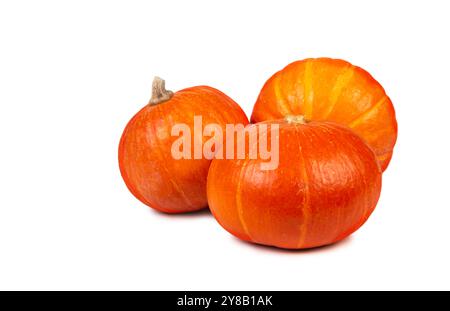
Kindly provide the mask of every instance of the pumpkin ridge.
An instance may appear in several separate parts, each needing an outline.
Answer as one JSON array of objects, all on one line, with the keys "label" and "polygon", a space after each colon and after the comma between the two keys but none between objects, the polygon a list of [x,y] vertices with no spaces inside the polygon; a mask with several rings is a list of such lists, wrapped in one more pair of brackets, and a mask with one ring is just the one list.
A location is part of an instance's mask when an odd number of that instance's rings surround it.
[{"label": "pumpkin ridge", "polygon": [[[360,174],[360,178],[362,182],[363,186],[362,190],[364,194],[363,196],[367,202],[368,193],[369,195],[371,188],[371,186],[367,180],[360,170],[358,170]],[[373,208],[370,204],[366,204],[366,206],[364,210],[364,212],[361,216],[360,222],[361,224],[365,222],[371,214],[373,210]],[[370,146],[366,144],[366,145],[374,155],[377,160],[377,165],[379,160],[378,161],[377,156],[373,150]],[[361,163],[361,165],[363,165],[367,167],[365,163]],[[356,145],[350,145],[350,147],[354,147]],[[378,168],[381,169],[379,166],[378,164]],[[355,151],[357,151],[358,152],[359,151],[355,149]]]},{"label": "pumpkin ridge", "polygon": [[312,78],[313,74],[312,69],[312,65],[313,59],[308,59],[305,64],[305,68],[303,80],[304,90],[304,94],[303,101],[304,108],[303,113],[306,119],[311,119],[312,117],[313,107],[314,89],[313,91]]},{"label": "pumpkin ridge", "polygon": [[284,96],[281,91],[280,86],[281,85],[280,81],[282,77],[283,73],[280,72],[276,77],[275,76],[276,81],[274,81],[274,90],[275,96],[277,100],[277,104],[283,114],[290,114],[291,110]]},{"label": "pumpkin ridge", "polygon": [[254,239],[250,236],[248,228],[243,216],[242,195],[242,180],[245,174],[245,170],[250,160],[251,159],[245,159],[243,164],[239,172],[239,180],[236,187],[236,206],[238,217],[239,220],[244,231],[247,236],[253,243]]},{"label": "pumpkin ridge", "polygon": [[305,158],[302,153],[302,149],[301,142],[299,135],[297,124],[295,124],[295,131],[298,143],[299,149],[299,154],[301,161],[301,176],[303,180],[305,186],[304,201],[302,205],[302,209],[303,221],[302,225],[300,227],[299,239],[298,240],[297,245],[300,249],[304,244],[306,238],[308,221],[311,216],[310,196],[309,181],[309,177],[306,171],[306,167]]},{"label": "pumpkin ridge", "polygon": [[355,127],[361,123],[364,119],[367,116],[373,111],[383,104],[384,104],[387,99],[388,101],[388,96],[386,95],[385,94],[382,98],[371,107],[366,110],[356,117],[355,119],[350,122],[348,126],[351,128]]},{"label": "pumpkin ridge", "polygon": [[[172,177],[166,165],[166,161],[164,160],[164,156],[161,151],[160,148],[155,148],[156,151],[159,155],[162,160],[161,162],[161,166],[166,173],[168,178],[170,182],[173,186],[175,190],[179,193],[188,206],[193,207],[195,206],[192,203],[188,198],[184,192],[174,179]],[[159,117],[162,121],[164,123],[166,122],[161,113],[160,109],[157,109],[160,107],[154,107],[156,108],[156,112]],[[159,139],[156,135],[156,139],[155,141],[158,145],[159,143]]]},{"label": "pumpkin ridge", "polygon": [[350,64],[345,68],[344,68],[337,78],[336,81],[331,90],[329,104],[327,111],[324,113],[322,119],[326,119],[331,115],[343,90],[349,83],[353,77],[355,72],[354,67],[354,66]]},{"label": "pumpkin ridge", "polygon": [[[122,177],[125,181],[127,187],[134,196],[140,200],[145,204],[149,205],[153,205],[153,203],[149,200],[137,190],[135,186],[128,182],[131,178],[129,175],[127,170],[123,168],[122,162],[125,162],[121,159],[123,158],[125,153],[126,153],[125,148],[125,140],[127,139],[126,135],[123,135],[122,136],[119,145],[119,167]],[[133,124],[138,116],[137,114],[130,120],[128,125]],[[129,132],[129,130],[127,126],[124,130],[125,134]]]},{"label": "pumpkin ridge", "polygon": [[[242,181],[247,172],[246,170],[249,163],[251,159],[248,157],[248,158],[243,160],[244,162],[239,173],[239,180],[236,187],[236,206],[238,214],[238,217],[246,235],[252,242],[256,242],[250,234],[248,227],[243,215],[242,194]],[[251,153],[250,150],[251,147],[258,149],[258,143],[257,143],[253,146],[249,146],[249,154]],[[266,135],[264,136],[257,134],[261,136],[262,137],[266,137],[268,136],[268,132],[267,128],[264,134]],[[259,128],[258,129],[257,128],[259,134],[260,133]]]},{"label": "pumpkin ridge", "polygon": [[[313,125],[319,128],[323,130],[322,131],[334,139],[330,139],[330,143],[333,147],[334,148],[338,148],[338,146],[343,143],[339,141],[342,136],[338,136],[330,130],[330,126],[329,123],[317,123]],[[335,217],[336,221],[336,231],[339,231],[340,225],[342,222],[342,208],[335,207],[336,215]],[[336,237],[340,234],[338,233],[337,232]],[[356,209],[355,212],[357,212]],[[336,240],[336,238],[333,239]],[[337,128],[339,127],[334,127]]]}]

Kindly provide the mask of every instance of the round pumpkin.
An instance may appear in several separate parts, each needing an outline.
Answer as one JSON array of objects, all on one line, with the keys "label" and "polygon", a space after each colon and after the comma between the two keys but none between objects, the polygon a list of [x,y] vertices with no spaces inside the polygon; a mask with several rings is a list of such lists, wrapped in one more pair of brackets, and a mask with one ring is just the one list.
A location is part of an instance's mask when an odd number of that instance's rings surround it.
[{"label": "round pumpkin", "polygon": [[[267,123],[266,128],[260,128],[257,143],[251,143],[246,150],[245,156],[240,159],[214,159],[210,167],[207,183],[208,204],[213,214],[222,227],[240,239],[254,243],[290,249],[299,249],[317,247],[333,243],[345,238],[360,227],[374,210],[381,191],[381,169],[373,151],[360,137],[344,126],[329,122],[305,122],[303,118],[287,116],[287,119],[259,123],[249,126],[246,131],[247,145],[250,141],[248,133],[252,127],[260,127]],[[274,124],[279,124],[279,165],[274,169],[265,169],[260,165],[268,160],[248,155],[255,151],[261,139],[267,137],[266,145],[271,146],[273,137],[270,128]]]},{"label": "round pumpkin", "polygon": [[208,137],[194,131],[194,116],[201,116],[203,124],[215,123],[224,128],[226,123],[235,124],[239,123],[248,124],[248,119],[238,104],[219,90],[206,86],[198,86],[184,89],[175,93],[165,90],[164,81],[156,77],[153,83],[152,100],[130,120],[121,137],[119,148],[119,165],[122,176],[131,193],[142,202],[159,211],[170,213],[178,213],[194,211],[207,207],[206,188],[206,179],[211,160],[203,156],[197,158],[193,155],[189,158],[172,158],[172,144],[181,137],[171,135],[173,126],[179,124],[187,125],[192,135],[190,140],[192,151],[198,146],[200,151]]},{"label": "round pumpkin", "polygon": [[331,121],[346,125],[362,137],[373,149],[379,161],[383,171],[387,168],[392,155],[397,136],[397,125],[394,108],[391,101],[380,84],[365,70],[342,60],[326,58],[317,58],[293,62],[280,71],[274,74],[264,85],[255,104],[251,118],[251,122],[256,122],[279,119],[287,115],[303,115],[307,120],[324,121]]}]

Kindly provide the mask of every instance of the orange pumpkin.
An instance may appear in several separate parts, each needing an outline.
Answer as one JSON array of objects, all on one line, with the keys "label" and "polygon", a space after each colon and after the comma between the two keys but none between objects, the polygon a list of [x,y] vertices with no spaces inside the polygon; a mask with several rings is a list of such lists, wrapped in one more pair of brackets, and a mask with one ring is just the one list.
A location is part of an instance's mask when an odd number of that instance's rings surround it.
[{"label": "orange pumpkin", "polygon": [[[234,124],[239,123],[248,124],[248,119],[240,107],[230,98],[218,90],[207,86],[198,86],[185,89],[174,93],[165,90],[163,80],[155,78],[153,85],[153,91],[152,98],[148,104],[133,117],[126,127],[121,138],[119,148],[119,165],[122,176],[127,186],[134,196],[147,205],[157,210],[169,213],[177,213],[194,211],[207,207],[206,188],[206,178],[211,161],[204,157],[198,159],[190,158],[174,159],[171,152],[172,144],[180,137],[171,135],[172,127],[177,124],[187,124],[194,134],[194,116],[202,116],[204,124],[215,123],[224,128],[227,123]],[[192,149],[197,148],[193,145],[200,145],[200,151],[208,137],[196,137],[192,136],[191,143]]]},{"label": "orange pumpkin", "polygon": [[318,58],[293,62],[270,78],[263,87],[256,102],[251,118],[251,122],[256,122],[279,119],[287,115],[303,115],[307,120],[326,121],[333,121],[347,126],[361,136],[373,149],[384,172],[390,161],[397,136],[397,125],[394,108],[391,101],[380,84],[365,70],[342,60],[323,58]]},{"label": "orange pumpkin", "polygon": [[[240,239],[256,243],[290,249],[312,248],[336,242],[346,237],[359,228],[374,210],[381,191],[381,170],[372,149],[357,135],[344,126],[329,122],[311,122],[306,124],[301,117],[288,117],[284,120],[270,121],[254,124],[249,127],[259,127],[263,124],[279,124],[279,166],[272,170],[263,170],[260,164],[266,162],[260,157],[249,157],[250,150],[255,150],[257,144],[248,146],[244,159],[214,159],[210,167],[207,183],[207,190],[209,207],[217,220],[225,229]],[[269,147],[273,138],[268,127],[258,134],[259,141],[262,137],[267,137]]]}]

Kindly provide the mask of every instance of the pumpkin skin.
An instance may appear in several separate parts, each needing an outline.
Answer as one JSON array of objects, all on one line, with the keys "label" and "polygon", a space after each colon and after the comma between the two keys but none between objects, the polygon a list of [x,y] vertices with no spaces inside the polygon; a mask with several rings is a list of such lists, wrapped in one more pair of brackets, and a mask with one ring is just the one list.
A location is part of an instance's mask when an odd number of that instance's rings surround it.
[{"label": "pumpkin skin", "polygon": [[184,123],[189,126],[192,134],[191,145],[193,150],[195,144],[202,144],[210,138],[194,139],[194,115],[202,116],[203,124],[215,123],[224,128],[226,123],[237,123],[248,124],[248,119],[240,107],[228,96],[216,89],[206,86],[197,86],[184,89],[173,94],[171,98],[157,104],[149,104],[141,110],[130,120],[121,137],[119,148],[119,165],[122,176],[131,193],[143,203],[159,211],[170,213],[178,213],[195,211],[207,207],[206,188],[207,174],[211,161],[203,157],[199,159],[174,159],[171,155],[172,143],[180,137],[171,135],[172,125]]},{"label": "pumpkin skin", "polygon": [[[357,230],[368,218],[376,206],[381,190],[381,170],[372,149],[357,135],[343,126],[329,122],[311,122],[307,124],[292,123],[285,120],[258,123],[250,126],[279,123],[279,167],[273,170],[262,170],[259,164],[265,160],[249,158],[249,150],[257,146],[248,146],[245,159],[214,159],[210,167],[207,183],[208,203],[213,214],[222,227],[240,239],[255,243],[289,249],[313,248],[337,242]],[[268,135],[268,147],[271,143],[271,136],[263,131],[263,135]]]},{"label": "pumpkin skin", "polygon": [[292,63],[273,75],[264,85],[255,104],[251,118],[251,122],[258,122],[278,119],[288,115],[303,115],[307,120],[324,121],[331,121],[348,126],[363,138],[373,149],[380,163],[382,170],[386,169],[391,159],[397,136],[397,125],[394,108],[391,101],[380,84],[365,70],[342,60],[325,58],[299,60]]}]

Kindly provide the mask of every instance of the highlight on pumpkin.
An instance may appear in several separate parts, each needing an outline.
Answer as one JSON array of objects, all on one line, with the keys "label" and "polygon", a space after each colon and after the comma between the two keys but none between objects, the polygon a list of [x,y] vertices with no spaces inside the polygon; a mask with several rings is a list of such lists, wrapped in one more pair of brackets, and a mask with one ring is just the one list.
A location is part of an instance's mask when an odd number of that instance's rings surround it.
[{"label": "highlight on pumpkin", "polygon": [[[219,159],[245,159],[247,155],[249,159],[259,159],[263,160],[260,164],[262,170],[272,170],[277,168],[279,163],[279,124],[262,124],[259,126],[250,126],[246,127],[242,124],[225,124],[225,131],[222,130],[222,126],[216,123],[213,123],[203,126],[203,116],[194,116],[193,126],[194,130],[192,134],[190,125],[185,123],[173,124],[171,131],[172,136],[178,137],[173,143],[171,149],[171,155],[174,160],[187,159],[194,159],[198,160],[204,158],[210,160],[214,158]],[[203,138],[208,138],[204,143]]]}]

